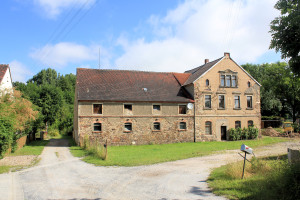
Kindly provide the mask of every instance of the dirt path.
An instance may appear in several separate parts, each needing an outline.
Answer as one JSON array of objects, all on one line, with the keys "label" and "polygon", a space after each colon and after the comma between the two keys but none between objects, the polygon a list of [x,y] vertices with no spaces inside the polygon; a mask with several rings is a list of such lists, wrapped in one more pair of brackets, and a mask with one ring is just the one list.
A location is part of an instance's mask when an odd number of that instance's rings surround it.
[{"label": "dirt path", "polygon": [[[80,199],[226,199],[213,195],[207,186],[206,181],[212,169],[231,162],[241,160],[241,157],[237,154],[238,150],[227,151],[219,154],[164,163],[146,166],[130,167],[96,167],[73,157],[70,153],[67,147],[67,140],[51,140],[49,144],[44,150],[41,156],[42,160],[38,166],[15,173],[5,174],[0,175],[0,199]],[[256,156],[279,155],[287,152],[287,147],[291,145],[300,145],[300,141],[276,144],[271,147],[263,147],[255,149]]]}]

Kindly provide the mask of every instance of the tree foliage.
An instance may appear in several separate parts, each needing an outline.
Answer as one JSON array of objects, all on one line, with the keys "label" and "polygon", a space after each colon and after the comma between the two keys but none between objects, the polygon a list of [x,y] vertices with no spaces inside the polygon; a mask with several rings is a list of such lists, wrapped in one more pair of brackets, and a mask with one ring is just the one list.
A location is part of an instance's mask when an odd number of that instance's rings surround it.
[{"label": "tree foliage", "polygon": [[28,80],[26,84],[18,82],[14,83],[15,87],[23,92],[23,96],[31,101],[35,105],[39,108],[40,114],[38,119],[33,126],[33,131],[36,131],[40,129],[45,129],[47,124],[50,130],[54,132],[57,130],[61,133],[71,133],[73,129],[73,108],[75,92],[75,86],[76,76],[72,74],[68,74],[64,76],[60,75],[53,69],[48,68],[34,75],[32,79]]},{"label": "tree foliage", "polygon": [[21,93],[15,90],[12,95],[11,93],[0,94],[0,159],[10,146],[11,148],[13,143],[26,132],[25,130],[29,128],[31,124],[36,118],[38,115],[38,111],[36,111],[34,105],[28,100],[21,97]]},{"label": "tree foliage", "polygon": [[283,59],[289,59],[289,64],[295,73],[300,74],[300,4],[300,0],[280,0],[275,4],[275,8],[281,11],[281,16],[275,18],[271,23],[270,29],[271,27],[270,33],[272,34],[272,38],[271,43],[269,47],[276,50],[276,52],[280,51]]},{"label": "tree foliage", "polygon": [[279,116],[287,118],[293,118],[293,121],[295,121],[299,114],[300,104],[300,79],[290,68],[286,63],[282,62],[277,62],[277,63],[257,65],[252,64],[248,64],[241,66],[246,70],[259,82],[262,84],[261,91],[261,111],[263,116]]}]

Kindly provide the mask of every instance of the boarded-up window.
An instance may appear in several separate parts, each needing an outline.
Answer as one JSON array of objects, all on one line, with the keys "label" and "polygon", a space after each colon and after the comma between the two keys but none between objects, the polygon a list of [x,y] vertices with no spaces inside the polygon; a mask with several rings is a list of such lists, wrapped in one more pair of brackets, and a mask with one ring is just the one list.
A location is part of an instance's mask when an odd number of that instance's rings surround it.
[{"label": "boarded-up window", "polygon": [[187,106],[185,105],[179,105],[179,114],[186,114],[187,110]]},{"label": "boarded-up window", "polygon": [[153,125],[153,130],[156,130],[157,131],[161,129],[160,126],[160,122],[154,122]]},{"label": "boarded-up window", "polygon": [[93,114],[102,114],[102,104],[93,104]]},{"label": "boarded-up window", "polygon": [[100,123],[94,123],[93,128],[94,131],[102,131],[102,124]]},{"label": "boarded-up window", "polygon": [[179,125],[179,129],[182,130],[186,130],[186,122],[180,122]]},{"label": "boarded-up window", "polygon": [[210,121],[206,121],[208,122],[205,122],[205,134],[211,135],[212,133],[212,123]]}]

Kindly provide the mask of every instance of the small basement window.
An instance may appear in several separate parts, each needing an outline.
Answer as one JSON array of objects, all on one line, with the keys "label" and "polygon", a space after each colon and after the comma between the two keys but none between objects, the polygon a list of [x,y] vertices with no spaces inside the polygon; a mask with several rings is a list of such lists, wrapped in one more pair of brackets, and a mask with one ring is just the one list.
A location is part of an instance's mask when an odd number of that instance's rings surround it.
[{"label": "small basement window", "polygon": [[125,123],[124,126],[124,131],[127,132],[131,132],[132,130],[132,123]]},{"label": "small basement window", "polygon": [[186,130],[186,122],[180,122],[179,125],[179,129],[182,130]]},{"label": "small basement window", "polygon": [[98,131],[98,132],[102,131],[102,124],[100,123],[94,123],[93,125],[93,129],[94,131]]},{"label": "small basement window", "polygon": [[102,114],[102,104],[93,104],[93,114]]},{"label": "small basement window", "polygon": [[160,122],[154,122],[153,125],[153,130],[158,131],[160,130]]}]

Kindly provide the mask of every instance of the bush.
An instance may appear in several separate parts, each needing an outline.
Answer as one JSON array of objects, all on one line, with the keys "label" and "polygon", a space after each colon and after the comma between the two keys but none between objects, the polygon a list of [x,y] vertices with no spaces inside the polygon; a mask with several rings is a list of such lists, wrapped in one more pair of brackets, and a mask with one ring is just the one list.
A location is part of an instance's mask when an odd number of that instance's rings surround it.
[{"label": "bush", "polygon": [[48,135],[52,137],[56,137],[60,135],[59,132],[59,130],[55,128],[50,127],[48,130]]},{"label": "bush", "polygon": [[293,123],[292,126],[293,128],[295,133],[298,133],[300,128],[299,124],[297,123]]},{"label": "bush", "polygon": [[13,123],[11,120],[3,118],[0,118],[0,158],[3,158],[4,155],[9,148],[13,142],[13,133],[14,135],[13,127]]},{"label": "bush", "polygon": [[236,130],[235,128],[236,140],[240,140],[242,135],[242,129],[241,128],[237,128]]},{"label": "bush", "polygon": [[247,140],[249,137],[249,132],[247,128],[243,128],[241,138],[243,140]]},{"label": "bush", "polygon": [[236,140],[236,134],[235,129],[231,128],[231,130],[230,128],[228,132],[229,134],[229,140],[234,141]]},{"label": "bush", "polygon": [[249,139],[256,139],[258,136],[259,131],[258,128],[256,128],[252,126],[250,126],[249,128],[248,126]]}]

